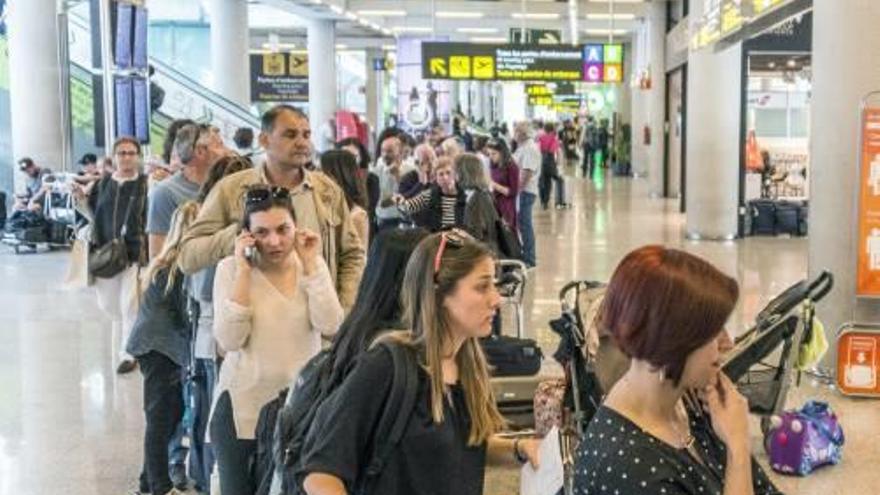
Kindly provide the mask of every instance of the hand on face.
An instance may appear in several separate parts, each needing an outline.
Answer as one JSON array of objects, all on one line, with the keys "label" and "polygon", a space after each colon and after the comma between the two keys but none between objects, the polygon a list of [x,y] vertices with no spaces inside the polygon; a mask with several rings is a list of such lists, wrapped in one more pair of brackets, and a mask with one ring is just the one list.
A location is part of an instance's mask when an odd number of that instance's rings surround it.
[{"label": "hand on face", "polygon": [[718,436],[729,448],[748,449],[749,433],[749,425],[748,420],[749,408],[747,399],[741,395],[732,382],[724,373],[719,373],[717,383],[706,387],[700,397],[711,416],[713,428]]},{"label": "hand on face", "polygon": [[251,268],[251,261],[245,255],[246,250],[249,248],[256,248],[256,240],[249,230],[243,230],[238,236],[235,241],[234,254],[235,259],[239,267]]},{"label": "hand on face", "polygon": [[314,270],[316,266],[320,241],[319,235],[305,228],[301,228],[296,230],[294,245],[297,253],[302,263],[307,275],[311,274]]}]

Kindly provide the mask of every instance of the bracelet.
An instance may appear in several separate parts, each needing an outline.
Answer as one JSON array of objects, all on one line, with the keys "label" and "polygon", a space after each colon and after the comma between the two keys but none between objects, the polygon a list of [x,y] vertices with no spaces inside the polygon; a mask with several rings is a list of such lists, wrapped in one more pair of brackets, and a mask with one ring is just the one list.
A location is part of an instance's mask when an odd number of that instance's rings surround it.
[{"label": "bracelet", "polygon": [[522,454],[519,448],[519,443],[521,439],[516,437],[513,444],[513,451],[514,457],[520,464],[524,464],[528,461],[528,457]]}]

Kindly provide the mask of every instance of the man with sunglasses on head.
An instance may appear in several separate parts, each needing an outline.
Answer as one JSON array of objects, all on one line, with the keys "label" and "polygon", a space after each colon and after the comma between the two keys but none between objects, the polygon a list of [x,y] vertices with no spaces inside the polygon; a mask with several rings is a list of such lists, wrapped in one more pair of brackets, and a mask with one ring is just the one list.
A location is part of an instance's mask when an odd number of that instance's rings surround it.
[{"label": "man with sunglasses on head", "polygon": [[285,188],[289,190],[299,226],[318,233],[321,244],[321,253],[327,262],[343,307],[348,308],[352,305],[364,266],[365,254],[353,225],[343,192],[328,176],[307,171],[313,160],[313,149],[308,117],[301,111],[289,105],[277,105],[265,113],[261,120],[260,145],[265,151],[265,163],[253,169],[242,171],[225,178],[214,187],[204,202],[197,219],[184,239],[179,264],[184,272],[193,273],[232,254],[235,240],[239,233],[246,191],[256,183]]}]

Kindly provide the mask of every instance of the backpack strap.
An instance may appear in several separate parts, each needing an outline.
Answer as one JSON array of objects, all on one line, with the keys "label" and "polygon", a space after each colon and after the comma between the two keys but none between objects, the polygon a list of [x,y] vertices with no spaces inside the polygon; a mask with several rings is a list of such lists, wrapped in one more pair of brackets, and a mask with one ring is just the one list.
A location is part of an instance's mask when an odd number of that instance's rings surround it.
[{"label": "backpack strap", "polygon": [[367,469],[362,489],[358,493],[372,493],[369,489],[377,480],[390,456],[401,440],[415,406],[418,390],[418,368],[414,353],[404,345],[388,342],[379,343],[391,353],[394,370],[390,395],[380,421],[375,438],[380,439]]}]

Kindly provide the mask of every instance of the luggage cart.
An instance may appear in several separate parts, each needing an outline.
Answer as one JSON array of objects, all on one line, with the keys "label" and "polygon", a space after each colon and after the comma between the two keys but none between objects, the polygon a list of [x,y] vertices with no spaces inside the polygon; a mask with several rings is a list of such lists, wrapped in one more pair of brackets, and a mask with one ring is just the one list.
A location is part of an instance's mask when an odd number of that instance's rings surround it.
[{"label": "luggage cart", "polygon": [[75,174],[65,173],[53,173],[45,176],[42,180],[43,187],[45,191],[42,210],[42,222],[38,225],[4,233],[2,240],[3,244],[10,245],[17,255],[21,253],[26,249],[30,252],[36,252],[39,246],[46,246],[49,250],[70,248],[75,238],[76,222],[77,214],[74,205],[74,200],[71,185],[75,180]]}]

